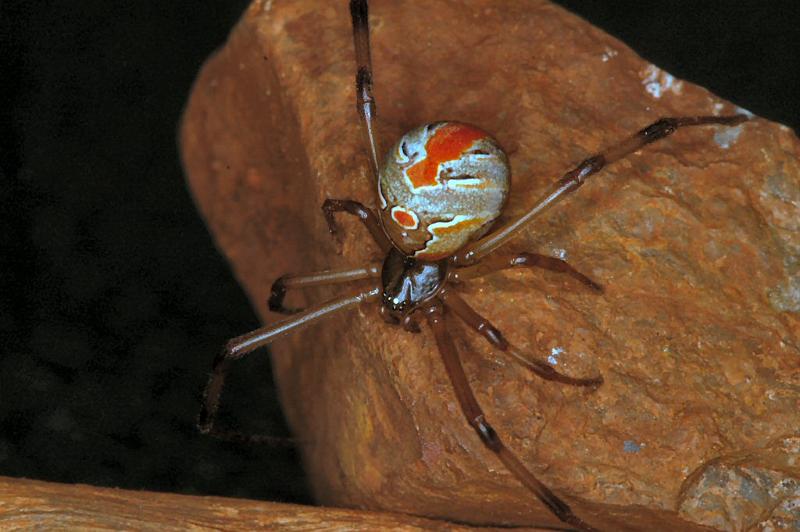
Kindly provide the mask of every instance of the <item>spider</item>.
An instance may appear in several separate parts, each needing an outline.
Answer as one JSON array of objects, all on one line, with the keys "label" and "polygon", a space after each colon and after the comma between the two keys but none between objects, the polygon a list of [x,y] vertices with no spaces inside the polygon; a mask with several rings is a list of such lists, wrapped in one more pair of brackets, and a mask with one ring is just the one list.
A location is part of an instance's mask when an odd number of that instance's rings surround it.
[{"label": "spider", "polygon": [[[420,333],[423,320],[431,328],[445,369],[462,412],[485,446],[495,454],[505,468],[561,521],[581,530],[596,530],[573,512],[570,506],[532,474],[529,468],[510,450],[489,423],[468,382],[447,323],[456,316],[496,348],[504,352],[543,379],[594,390],[604,382],[602,376],[579,378],[562,374],[549,365],[522,355],[495,326],[457,294],[465,281],[507,268],[538,267],[569,275],[593,291],[602,293],[602,287],[561,259],[533,253],[498,252],[500,247],[529,227],[532,221],[585,183],[587,179],[609,165],[685,127],[708,125],[736,125],[748,119],[747,115],[664,117],[577,165],[548,188],[525,214],[498,228],[493,227],[508,197],[511,170],[507,156],[496,140],[476,126],[452,121],[427,123],[407,133],[381,158],[375,127],[376,104],[372,94],[372,71],[367,0],[350,0],[350,8],[357,68],[355,77],[356,105],[366,140],[370,170],[377,186],[378,212],[352,199],[327,199],[322,207],[331,235],[341,237],[334,215],[344,212],[359,218],[385,256],[383,263],[361,267],[282,276],[274,282],[268,304],[271,311],[291,316],[230,340],[214,361],[197,425],[202,433],[225,438],[258,441],[269,438],[222,430],[214,425],[229,364],[258,348],[334,314],[367,302],[379,301],[379,315],[389,324],[398,325],[409,332]],[[368,287],[305,309],[288,308],[283,302],[288,289],[346,283],[369,280]]]}]

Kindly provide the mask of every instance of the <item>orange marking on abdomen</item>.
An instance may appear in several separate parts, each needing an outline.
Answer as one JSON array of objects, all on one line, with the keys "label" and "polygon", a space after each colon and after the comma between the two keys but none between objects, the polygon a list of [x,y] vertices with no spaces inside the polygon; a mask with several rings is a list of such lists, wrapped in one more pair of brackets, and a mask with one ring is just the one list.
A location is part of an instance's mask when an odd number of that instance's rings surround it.
[{"label": "orange marking on abdomen", "polygon": [[457,233],[482,225],[485,220],[478,218],[470,218],[451,225],[440,226],[433,228],[433,231],[436,235],[441,236]]},{"label": "orange marking on abdomen", "polygon": [[408,213],[404,211],[400,210],[396,210],[392,212],[393,219],[400,225],[407,228],[412,228],[416,226],[416,220]]},{"label": "orange marking on abdomen", "polygon": [[440,164],[457,159],[477,140],[485,137],[486,133],[476,128],[463,124],[451,123],[440,127],[427,142],[425,147],[427,155],[424,159],[408,168],[407,174],[413,186],[417,188],[424,186],[432,186],[437,184],[438,169]]}]

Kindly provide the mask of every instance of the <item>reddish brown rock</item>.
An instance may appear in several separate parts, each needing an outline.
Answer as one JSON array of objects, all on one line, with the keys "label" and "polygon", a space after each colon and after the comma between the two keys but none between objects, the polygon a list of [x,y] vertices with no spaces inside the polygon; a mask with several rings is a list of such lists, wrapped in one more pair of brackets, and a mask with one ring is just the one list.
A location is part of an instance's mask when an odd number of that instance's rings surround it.
[{"label": "reddish brown rock", "polygon": [[[606,383],[594,393],[541,381],[459,327],[458,340],[469,378],[496,429],[529,467],[596,527],[683,531],[702,524],[728,530],[785,524],[798,517],[800,466],[800,143],[789,129],[757,119],[736,128],[687,129],[610,167],[507,247],[562,256],[607,288],[600,297],[555,273],[506,271],[470,283],[464,295],[514,342],[538,359],[555,358],[559,369],[578,377],[603,373]],[[346,2],[255,1],[223,49],[205,66],[192,94],[182,131],[185,166],[200,208],[265,322],[277,319],[264,308],[271,282],[281,273],[360,265],[381,260],[362,226],[343,218],[347,236],[341,256],[326,232],[320,206],[327,196],[375,203],[354,100],[354,60]],[[492,131],[509,153],[514,174],[506,217],[524,212],[544,187],[577,162],[662,116],[737,112],[735,107],[644,62],[619,42],[559,8],[543,2],[475,1],[427,6],[376,0],[371,11],[376,94],[384,147],[413,126],[436,119],[459,119]],[[391,510],[474,523],[559,524],[482,445],[459,411],[429,330],[415,336],[384,324],[370,305],[274,345],[273,355],[286,413],[298,438],[313,442],[302,450],[317,499],[326,504]],[[327,288],[296,295],[296,301],[320,301],[341,291]]]}]

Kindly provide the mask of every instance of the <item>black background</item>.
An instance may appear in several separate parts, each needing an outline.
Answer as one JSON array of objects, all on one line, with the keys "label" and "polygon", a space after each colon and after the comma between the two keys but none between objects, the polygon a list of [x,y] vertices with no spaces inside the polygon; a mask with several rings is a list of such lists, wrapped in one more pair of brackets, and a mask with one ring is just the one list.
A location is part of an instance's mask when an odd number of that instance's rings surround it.
[{"label": "black background", "polygon": [[[111,486],[309,502],[309,496],[293,449],[236,445],[200,437],[192,426],[211,359],[227,338],[258,326],[258,321],[209,236],[186,191],[176,144],[177,125],[192,81],[204,58],[220,44],[247,4],[242,0],[106,2],[6,1],[0,2],[0,87],[6,95],[0,108],[2,187],[0,191],[0,336],[0,474]],[[800,17],[790,2],[673,2],[559,1],[563,5],[593,21],[672,74],[700,84],[758,114],[800,128]],[[262,356],[249,359],[229,384],[224,418],[230,424],[276,435],[287,435],[272,388],[268,359]]]}]

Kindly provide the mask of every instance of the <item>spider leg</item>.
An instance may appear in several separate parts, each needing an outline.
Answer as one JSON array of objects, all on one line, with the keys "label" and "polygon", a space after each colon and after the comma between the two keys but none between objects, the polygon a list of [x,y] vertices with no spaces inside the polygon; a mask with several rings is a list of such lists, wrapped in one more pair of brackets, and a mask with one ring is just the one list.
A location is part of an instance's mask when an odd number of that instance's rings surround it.
[{"label": "spider leg", "polygon": [[528,358],[521,354],[518,349],[507,341],[500,331],[468,305],[465,300],[451,290],[442,290],[439,296],[446,306],[451,310],[471,328],[481,335],[491,344],[511,356],[524,366],[543,379],[575,386],[590,387],[597,387],[603,383],[602,376],[590,378],[576,378],[565,375],[557,371],[547,364],[537,360]]},{"label": "spider leg", "polygon": [[392,245],[385,233],[378,217],[373,211],[357,201],[351,200],[332,199],[328,197],[323,204],[322,208],[331,234],[338,240],[340,235],[339,228],[334,215],[337,212],[345,212],[358,217],[368,230],[374,240],[380,248],[383,253],[387,253],[391,249]]},{"label": "spider leg", "polygon": [[329,270],[295,275],[290,274],[284,275],[275,280],[271,288],[271,294],[267,304],[270,311],[283,314],[294,314],[304,309],[285,307],[283,303],[287,290],[293,288],[299,288],[349,282],[363,279],[380,277],[381,271],[379,266],[370,266],[362,268]]},{"label": "spider leg", "polygon": [[494,255],[485,258],[475,265],[451,270],[452,280],[458,282],[483,276],[501,270],[516,267],[537,267],[569,275],[597,292],[603,292],[603,287],[573,267],[567,262],[561,259],[534,253],[524,252],[520,253],[506,253]]},{"label": "spider leg", "polygon": [[350,7],[357,67],[356,80],[356,89],[357,109],[361,117],[363,126],[370,150],[372,172],[377,184],[379,173],[378,147],[375,136],[373,121],[377,114],[375,101],[372,94],[372,83],[373,79],[371,61],[369,20],[368,15],[368,0],[351,0]]},{"label": "spider leg", "polygon": [[547,507],[560,520],[584,531],[591,531],[595,530],[574,514],[569,506],[532,474],[528,468],[505,445],[487,420],[474,395],[464,371],[455,345],[447,329],[443,309],[440,303],[435,303],[426,308],[426,317],[434,333],[441,357],[461,408],[468,422],[478,434],[485,446],[495,453],[507,469]]},{"label": "spider leg", "polygon": [[628,138],[585,160],[555,183],[543,194],[530,210],[515,220],[464,248],[450,259],[455,264],[466,265],[475,263],[480,258],[490,253],[521,232],[532,220],[572,192],[576,190],[592,175],[598,172],[606,166],[635,152],[647,145],[670,135],[680,128],[713,124],[734,126],[750,119],[745,115],[731,115],[729,116],[700,116],[663,118],[644,128]]},{"label": "spider leg", "polygon": [[322,319],[344,310],[379,297],[381,289],[378,285],[370,289],[335,298],[323,303],[310,307],[296,315],[265,326],[230,340],[222,351],[214,360],[210,377],[205,389],[203,403],[198,418],[197,425],[200,432],[228,440],[249,442],[254,443],[280,441],[284,439],[260,435],[250,435],[235,431],[223,430],[214,426],[225,379],[232,361],[239,359],[255,349],[265,346],[282,337],[305,328]]}]

